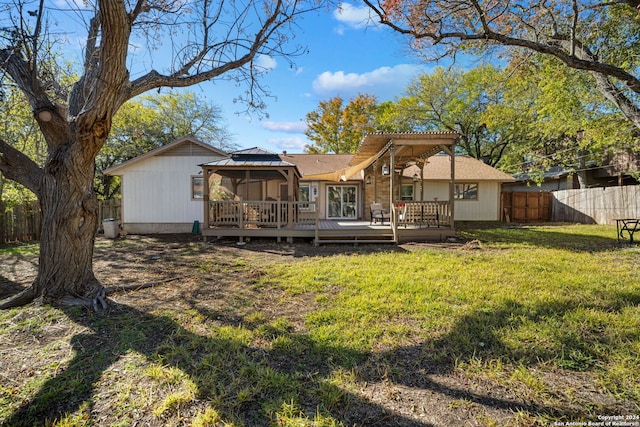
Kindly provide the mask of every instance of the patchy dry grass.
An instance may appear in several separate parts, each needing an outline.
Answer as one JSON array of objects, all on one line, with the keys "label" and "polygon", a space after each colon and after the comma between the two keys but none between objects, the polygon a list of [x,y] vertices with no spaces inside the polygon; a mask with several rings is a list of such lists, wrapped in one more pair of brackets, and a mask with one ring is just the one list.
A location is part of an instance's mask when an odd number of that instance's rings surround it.
[{"label": "patchy dry grass", "polygon": [[[0,312],[0,425],[113,426],[146,425],[224,426],[459,425],[547,425],[555,421],[597,422],[599,415],[634,415],[640,412],[640,282],[638,246],[618,245],[612,227],[578,226],[500,228],[493,227],[463,229],[460,236],[474,244],[379,246],[334,246],[315,248],[307,244],[285,245],[268,242],[200,244],[193,236],[133,237],[117,241],[99,240],[96,252],[96,272],[108,286],[156,284],[152,287],[113,294],[107,313],[34,306]],[[21,289],[34,274],[38,251],[28,248],[0,252],[0,297]]]}]

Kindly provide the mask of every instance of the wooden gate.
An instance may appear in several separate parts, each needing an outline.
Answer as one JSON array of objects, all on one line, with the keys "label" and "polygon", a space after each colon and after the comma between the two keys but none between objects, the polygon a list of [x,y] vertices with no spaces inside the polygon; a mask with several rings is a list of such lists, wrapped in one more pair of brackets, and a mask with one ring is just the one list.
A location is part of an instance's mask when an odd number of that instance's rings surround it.
[{"label": "wooden gate", "polygon": [[524,222],[538,222],[551,221],[552,217],[552,196],[551,192],[502,192],[503,221]]}]

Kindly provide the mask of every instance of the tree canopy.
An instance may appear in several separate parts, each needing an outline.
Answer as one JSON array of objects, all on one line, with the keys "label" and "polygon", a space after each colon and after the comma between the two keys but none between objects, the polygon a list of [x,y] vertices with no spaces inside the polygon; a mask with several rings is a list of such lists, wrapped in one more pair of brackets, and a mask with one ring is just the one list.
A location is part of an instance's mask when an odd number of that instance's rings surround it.
[{"label": "tree canopy", "polygon": [[305,150],[310,153],[330,153],[341,154],[354,153],[357,149],[363,136],[376,130],[376,122],[377,102],[374,95],[361,94],[351,99],[345,106],[343,99],[339,96],[320,102],[318,108],[306,115],[307,128],[306,135],[315,144],[306,146]]},{"label": "tree canopy", "polygon": [[452,0],[448,1],[430,0],[363,0],[377,14],[381,22],[399,32],[413,37],[417,47],[431,57],[454,56],[459,52],[482,52],[500,46],[526,50],[552,56],[571,68],[589,72],[596,88],[606,99],[614,104],[635,127],[640,128],[640,80],[637,76],[640,54],[640,21],[638,14],[640,2],[636,0],[625,0],[609,2],[568,0],[554,2],[521,0],[509,1],[479,2],[475,0]]},{"label": "tree canopy", "polygon": [[164,94],[146,94],[125,103],[114,117],[111,133],[96,158],[96,190],[100,198],[107,199],[112,198],[119,191],[119,181],[112,176],[104,175],[102,171],[156,148],[165,145],[185,136],[190,136],[222,150],[230,150],[236,147],[232,142],[230,134],[224,123],[220,108],[199,97],[193,92],[176,92]]},{"label": "tree canopy", "polygon": [[487,114],[503,101],[505,89],[502,71],[488,65],[465,71],[460,70],[437,68],[432,73],[419,76],[409,86],[404,97],[398,99],[397,113],[403,117],[415,131],[453,131],[460,134],[459,147],[467,154],[478,159],[483,159],[492,165],[497,165],[510,141],[498,132],[490,128]]}]

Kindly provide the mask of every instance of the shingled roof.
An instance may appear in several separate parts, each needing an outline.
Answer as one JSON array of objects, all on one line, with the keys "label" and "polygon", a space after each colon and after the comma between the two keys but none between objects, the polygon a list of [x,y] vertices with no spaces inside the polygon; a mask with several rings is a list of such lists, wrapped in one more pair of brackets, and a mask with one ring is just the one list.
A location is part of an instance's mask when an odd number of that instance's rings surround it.
[{"label": "shingled roof", "polygon": [[[488,181],[511,182],[515,181],[515,178],[486,164],[481,161],[471,157],[459,155],[455,157],[456,161],[455,168],[455,181]],[[449,156],[441,155],[436,155],[428,158],[428,162],[424,169],[424,180],[450,180],[450,165]],[[404,170],[403,176],[408,177],[412,177],[415,173],[419,173],[419,168],[416,166],[412,166]]]}]

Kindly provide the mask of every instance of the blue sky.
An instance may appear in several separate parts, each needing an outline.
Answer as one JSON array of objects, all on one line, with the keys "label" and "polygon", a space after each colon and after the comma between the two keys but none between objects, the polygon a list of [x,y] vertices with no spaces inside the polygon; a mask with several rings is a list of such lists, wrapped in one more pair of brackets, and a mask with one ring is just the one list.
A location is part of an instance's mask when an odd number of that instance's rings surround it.
[{"label": "blue sky", "polygon": [[[309,53],[293,58],[293,67],[283,58],[261,58],[263,66],[269,69],[260,81],[274,97],[265,99],[267,107],[263,114],[235,114],[245,107],[232,101],[242,94],[244,88],[225,81],[209,82],[187,89],[221,107],[228,130],[233,136],[233,142],[243,149],[257,146],[277,152],[301,153],[308,142],[305,133],[305,114],[317,108],[319,102],[340,95],[346,102],[360,93],[374,94],[380,101],[391,100],[402,94],[411,80],[435,65],[425,66],[409,48],[409,40],[387,28],[377,26],[371,18],[369,10],[363,3],[355,2],[343,3],[333,9],[307,14],[298,22],[295,43],[306,47]],[[72,12],[56,23],[59,32],[64,35],[63,43],[71,47],[69,59],[81,64],[82,58],[81,49],[86,39],[86,24],[89,14]],[[162,72],[171,59],[168,48],[163,47],[150,53],[141,44],[133,44],[132,79],[154,67]],[[72,10],[74,4],[81,4],[81,0],[54,0],[50,11],[55,14],[56,9]]]},{"label": "blue sky", "polygon": [[305,16],[299,24],[301,28],[296,41],[308,47],[308,54],[294,58],[295,64],[293,68],[283,59],[267,59],[270,70],[261,81],[276,98],[267,98],[266,117],[233,114],[241,107],[229,101],[237,95],[238,89],[231,86],[204,84],[195,93],[205,93],[208,98],[222,107],[230,131],[234,136],[234,142],[244,148],[258,146],[277,152],[285,150],[292,153],[301,153],[305,144],[310,143],[304,134],[305,126],[304,120],[307,113],[317,108],[319,102],[340,95],[345,101],[362,93],[375,94],[379,101],[389,100],[401,95],[411,79],[428,70],[408,49],[408,40],[386,28],[378,27],[369,20],[369,10],[361,3],[342,3],[339,9]]}]

